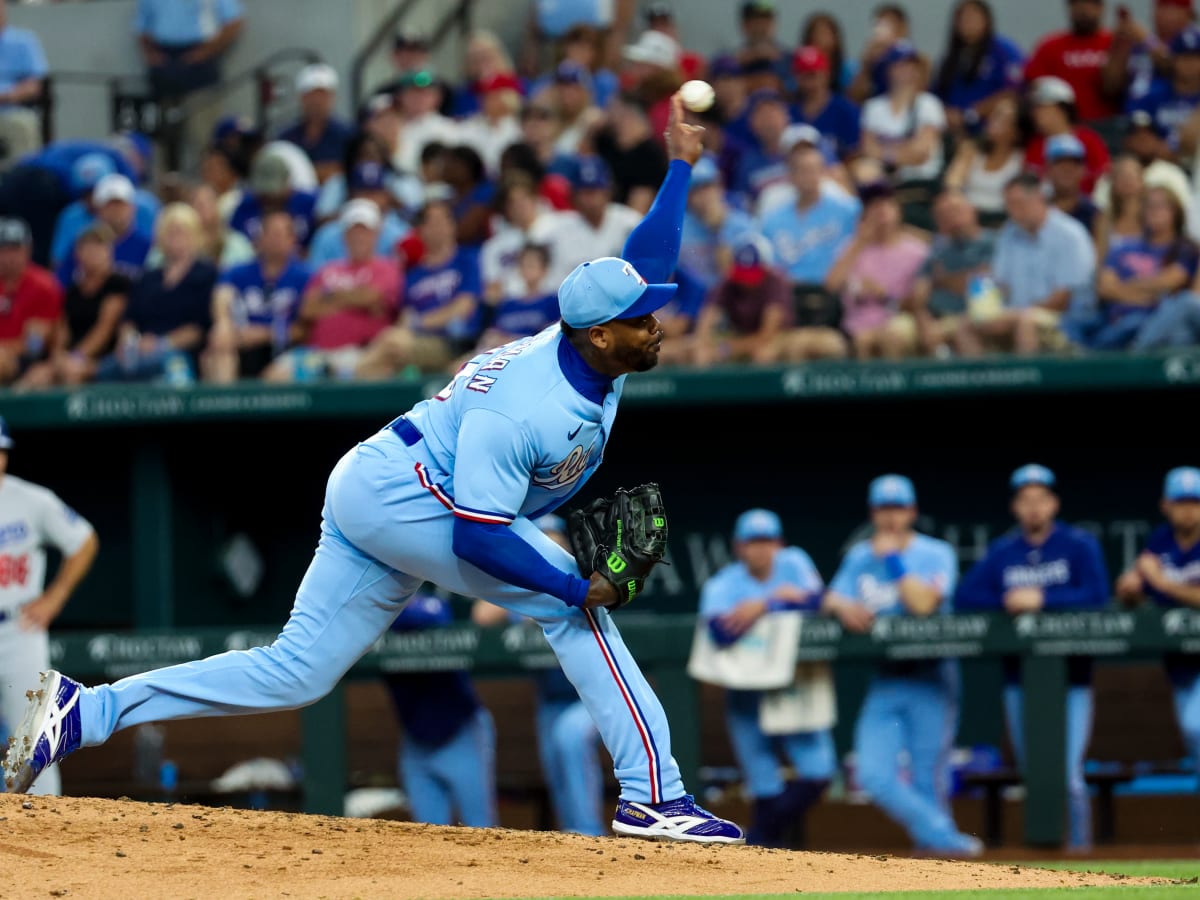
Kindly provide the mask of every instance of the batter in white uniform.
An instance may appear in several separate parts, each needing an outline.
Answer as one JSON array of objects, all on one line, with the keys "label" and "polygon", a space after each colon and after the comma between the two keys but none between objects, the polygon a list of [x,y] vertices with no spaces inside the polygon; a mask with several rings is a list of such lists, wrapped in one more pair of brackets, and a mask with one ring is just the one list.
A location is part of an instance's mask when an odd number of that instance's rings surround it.
[{"label": "batter in white uniform", "polygon": [[[0,732],[6,744],[12,729],[18,725],[26,705],[25,690],[37,681],[38,673],[51,667],[47,630],[91,566],[98,550],[98,540],[92,526],[48,489],[7,474],[8,457],[13,441],[5,421],[0,417]],[[30,793],[53,795],[61,793],[60,776],[55,766],[50,766]],[[44,588],[47,544],[56,548],[64,555],[54,580]]]}]

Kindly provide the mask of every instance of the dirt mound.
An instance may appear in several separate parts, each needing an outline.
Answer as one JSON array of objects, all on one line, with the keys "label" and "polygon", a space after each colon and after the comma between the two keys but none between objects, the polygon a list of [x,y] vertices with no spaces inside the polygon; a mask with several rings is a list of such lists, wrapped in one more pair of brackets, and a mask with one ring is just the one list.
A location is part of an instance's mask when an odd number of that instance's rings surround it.
[{"label": "dirt mound", "polygon": [[7,872],[0,897],[17,898],[257,897],[326,898],[479,898],[781,893],[848,890],[863,891],[1069,887],[1114,883],[1114,877],[975,863],[777,851],[740,847],[705,847],[501,829],[444,828],[383,820],[353,819],[133,801],[0,796],[0,861]]}]

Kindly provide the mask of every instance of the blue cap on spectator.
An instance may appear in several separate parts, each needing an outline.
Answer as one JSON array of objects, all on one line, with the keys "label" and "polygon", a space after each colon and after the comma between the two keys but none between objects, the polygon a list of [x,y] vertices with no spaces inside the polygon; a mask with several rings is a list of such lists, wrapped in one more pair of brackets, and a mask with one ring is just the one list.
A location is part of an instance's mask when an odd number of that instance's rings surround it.
[{"label": "blue cap on spectator", "polygon": [[1126,123],[1126,134],[1145,128],[1150,130],[1159,137],[1167,137],[1167,131],[1158,121],[1156,116],[1147,110],[1139,109],[1130,113]]},{"label": "blue cap on spectator", "polygon": [[597,189],[610,187],[612,183],[611,172],[607,164],[602,158],[592,155],[586,155],[578,158],[573,174],[572,182],[575,189]]},{"label": "blue cap on spectator", "polygon": [[754,287],[762,283],[773,260],[772,248],[769,242],[764,236],[749,232],[739,236],[732,245],[733,261],[727,276],[731,282],[748,287]]},{"label": "blue cap on spectator", "polygon": [[781,104],[786,105],[787,101],[783,94],[779,91],[771,88],[761,88],[751,93],[747,101],[747,114],[753,114],[760,104],[771,102],[775,102]]},{"label": "blue cap on spectator", "polygon": [[915,46],[910,42],[906,40],[900,40],[893,44],[885,53],[881,61],[881,66],[885,69],[898,62],[916,60],[919,55]]},{"label": "blue cap on spectator", "polygon": [[564,519],[559,516],[552,514],[547,514],[537,518],[533,522],[541,531],[549,533],[550,532],[567,533],[567,527]]},{"label": "blue cap on spectator", "polygon": [[1046,159],[1051,162],[1065,159],[1082,160],[1086,159],[1086,149],[1078,137],[1070,133],[1065,133],[1052,136],[1046,143],[1045,151]]},{"label": "blue cap on spectator", "polygon": [[348,187],[349,191],[362,190],[382,190],[387,188],[387,174],[383,166],[374,162],[361,162],[353,169],[348,180]]},{"label": "blue cap on spectator", "polygon": [[703,154],[692,167],[689,185],[690,189],[698,188],[721,182],[721,174],[718,166],[712,154]]},{"label": "blue cap on spectator", "polygon": [[894,506],[905,507],[915,505],[916,501],[915,489],[912,482],[908,477],[896,474],[887,474],[878,477],[871,482],[868,491],[868,505],[872,508],[887,506]]},{"label": "blue cap on spectator", "polygon": [[721,77],[734,77],[741,74],[741,66],[737,58],[731,54],[723,54],[713,59],[710,64],[708,72],[709,79],[714,80]]},{"label": "blue cap on spectator", "polygon": [[1051,488],[1055,486],[1056,478],[1053,472],[1048,468],[1039,464],[1027,464],[1015,470],[1010,479],[1010,487],[1013,491],[1017,491],[1026,486],[1035,485]]},{"label": "blue cap on spectator", "polygon": [[778,540],[783,538],[782,522],[777,514],[769,510],[761,508],[754,508],[742,513],[737,519],[735,523],[733,536],[735,541],[764,540]]},{"label": "blue cap on spectator", "polygon": [[257,130],[251,120],[247,116],[227,115],[218,120],[214,126],[212,136],[213,142],[221,142],[232,135],[245,136],[255,134]]},{"label": "blue cap on spectator", "polygon": [[590,87],[592,83],[591,74],[585,66],[573,60],[564,60],[555,68],[554,79],[557,84],[576,84]]},{"label": "blue cap on spectator", "polygon": [[104,153],[97,152],[84,154],[77,159],[72,166],[70,175],[72,189],[76,195],[80,195],[91,190],[103,176],[117,172],[117,166],[111,157]]},{"label": "blue cap on spectator", "polygon": [[0,416],[0,450],[6,451],[10,449],[14,446],[14,442],[11,433],[4,418]]},{"label": "blue cap on spectator", "polygon": [[619,319],[635,318],[655,312],[669,301],[677,289],[677,284],[648,284],[630,262],[614,257],[604,257],[578,265],[564,281],[558,291],[560,309],[563,321],[572,328],[585,328]]},{"label": "blue cap on spectator", "polygon": [[1200,28],[1194,25],[1189,25],[1171,40],[1170,51],[1172,55],[1200,53]]},{"label": "blue cap on spectator", "polygon": [[1200,500],[1200,468],[1192,467],[1177,467],[1167,473],[1164,484],[1164,498],[1171,502],[1187,500]]}]

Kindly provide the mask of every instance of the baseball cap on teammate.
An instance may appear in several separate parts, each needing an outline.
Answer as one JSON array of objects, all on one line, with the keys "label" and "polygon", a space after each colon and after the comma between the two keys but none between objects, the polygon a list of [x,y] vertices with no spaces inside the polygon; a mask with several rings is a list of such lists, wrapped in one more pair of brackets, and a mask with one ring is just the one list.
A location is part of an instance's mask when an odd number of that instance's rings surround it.
[{"label": "baseball cap on teammate", "polygon": [[572,328],[586,328],[618,319],[636,318],[657,311],[669,301],[677,289],[677,284],[648,284],[630,262],[614,257],[604,257],[578,265],[564,280],[558,291],[560,309],[563,321]]},{"label": "baseball cap on teammate", "polygon": [[10,449],[14,446],[14,442],[6,422],[1,416],[0,418],[0,450],[6,451]]},{"label": "baseball cap on teammate", "polygon": [[1015,470],[1010,479],[1010,487],[1013,491],[1017,491],[1026,486],[1037,485],[1052,489],[1056,483],[1056,477],[1050,469],[1042,465],[1036,464],[1027,464]]},{"label": "baseball cap on teammate", "polygon": [[916,505],[915,489],[911,480],[905,476],[894,474],[887,474],[878,477],[871,482],[868,491],[868,505],[872,508],[888,506],[906,507]]},{"label": "baseball cap on teammate", "polygon": [[[1167,501],[1174,502],[1190,500],[1200,501],[1200,468],[1192,467],[1177,467],[1167,473],[1164,484],[1164,497]],[[2,421],[0,423],[0,434],[4,434]]]},{"label": "baseball cap on teammate", "polygon": [[777,514],[769,510],[761,508],[755,508],[742,513],[735,522],[733,537],[735,541],[766,540],[777,540],[783,538],[783,530],[781,520]]}]

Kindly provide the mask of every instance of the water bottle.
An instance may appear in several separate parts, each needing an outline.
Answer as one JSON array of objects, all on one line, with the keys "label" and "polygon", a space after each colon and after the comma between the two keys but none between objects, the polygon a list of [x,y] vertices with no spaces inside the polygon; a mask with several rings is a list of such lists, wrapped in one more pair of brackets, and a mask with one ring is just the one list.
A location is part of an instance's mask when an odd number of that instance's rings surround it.
[{"label": "water bottle", "polygon": [[319,358],[317,352],[310,348],[305,347],[296,349],[294,363],[294,381],[304,383],[316,381],[321,377]]},{"label": "water bottle", "polygon": [[121,368],[127,374],[136,370],[140,361],[140,344],[141,338],[140,334],[133,330],[128,330],[122,337],[118,351],[118,361]]},{"label": "water bottle", "polygon": [[178,787],[178,768],[174,761],[166,759],[160,763],[158,783],[161,798],[168,801],[173,799]]},{"label": "water bottle", "polygon": [[173,387],[185,387],[194,384],[194,377],[190,361],[184,352],[174,351],[168,354],[164,362],[164,382]]},{"label": "water bottle", "polygon": [[993,279],[987,273],[972,276],[968,281],[967,298],[968,317],[974,322],[985,322],[996,317],[1003,309],[1003,299],[999,288]]}]

